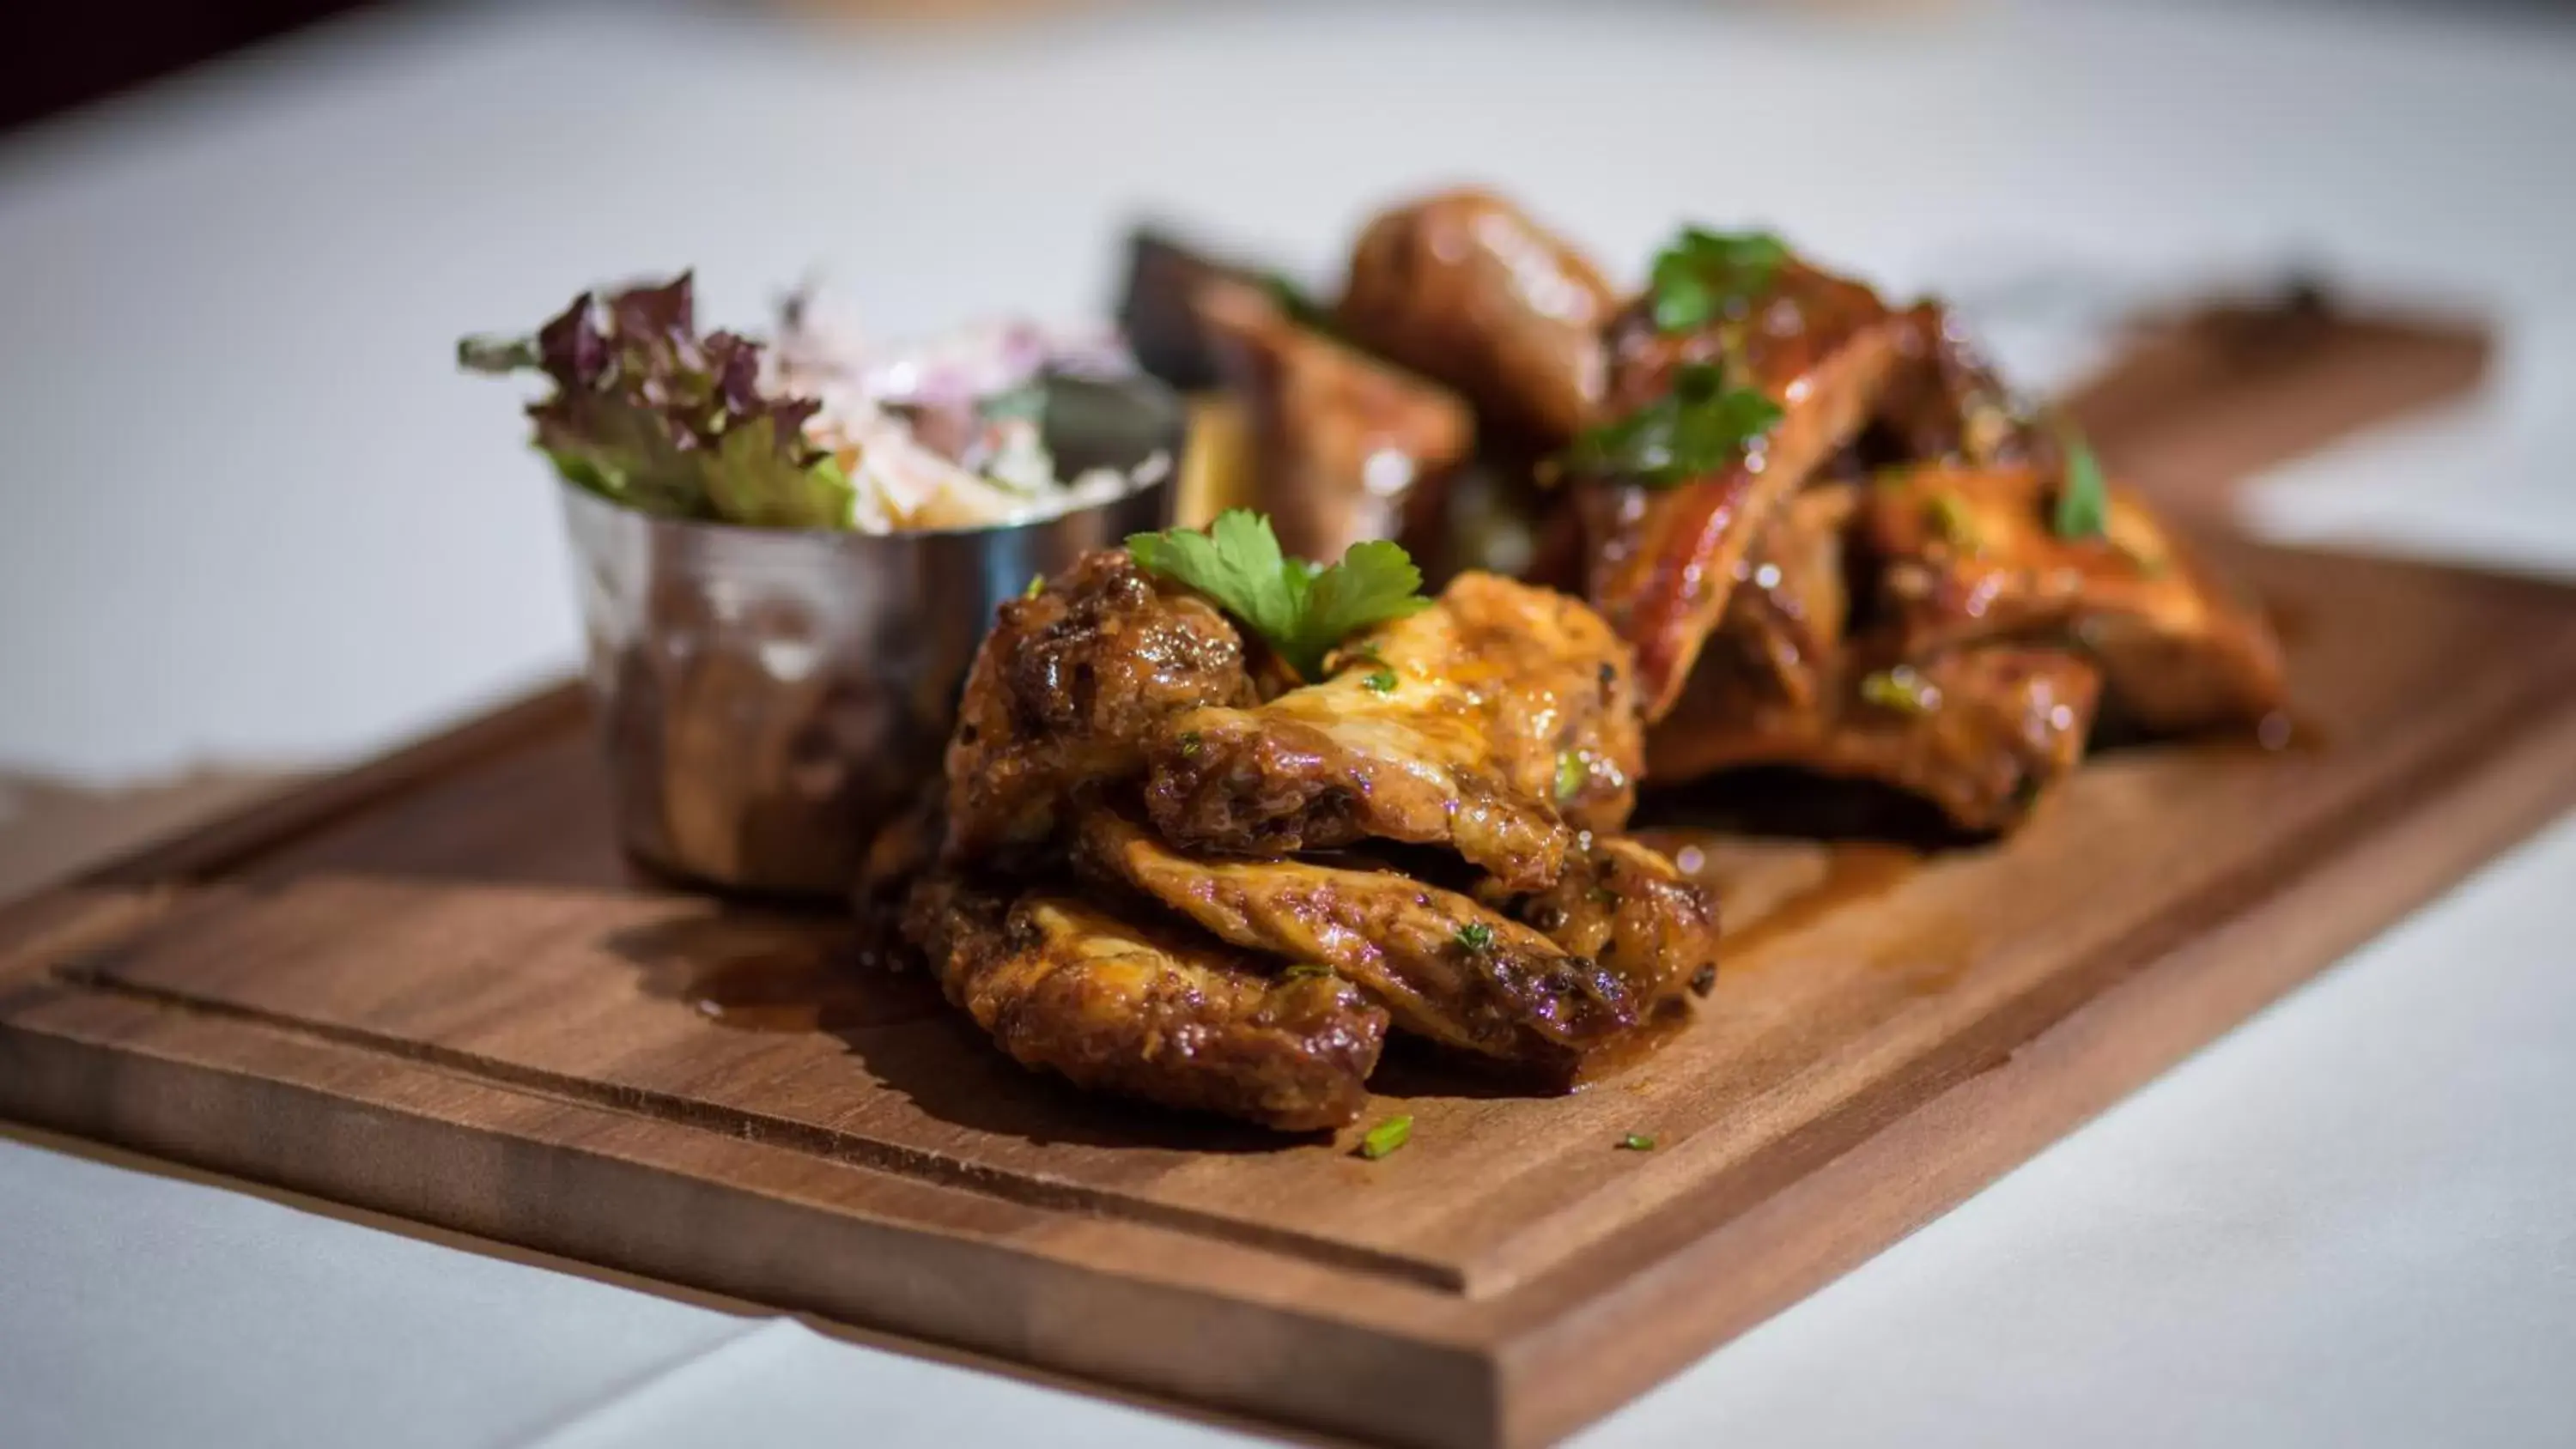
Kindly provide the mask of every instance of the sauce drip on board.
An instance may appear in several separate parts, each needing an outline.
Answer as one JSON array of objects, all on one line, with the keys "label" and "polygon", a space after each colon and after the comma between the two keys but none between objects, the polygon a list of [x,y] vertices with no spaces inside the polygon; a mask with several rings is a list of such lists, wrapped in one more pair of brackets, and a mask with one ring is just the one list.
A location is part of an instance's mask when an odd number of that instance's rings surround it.
[{"label": "sauce drip on board", "polygon": [[1639,839],[1670,857],[1718,900],[1722,923],[1719,977],[1767,944],[1813,926],[1839,910],[1863,905],[1898,888],[1921,864],[1924,856],[1914,848],[1878,841],[1787,842],[1687,827],[1665,827],[1639,831]]},{"label": "sauce drip on board", "polygon": [[925,973],[891,971],[861,964],[848,927],[840,924],[719,917],[687,918],[628,935],[618,947],[645,967],[643,986],[648,995],[685,1004],[707,1022],[734,1031],[792,1034],[862,1030],[900,1025],[933,1017],[943,1009],[937,986]]}]

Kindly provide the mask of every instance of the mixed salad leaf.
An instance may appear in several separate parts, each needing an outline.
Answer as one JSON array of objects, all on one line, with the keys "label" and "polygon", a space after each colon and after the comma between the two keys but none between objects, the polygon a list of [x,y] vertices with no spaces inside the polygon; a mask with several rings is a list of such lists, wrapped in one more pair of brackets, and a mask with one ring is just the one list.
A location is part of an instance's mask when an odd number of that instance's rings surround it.
[{"label": "mixed salad leaf", "polygon": [[535,444],[567,479],[605,498],[654,515],[773,528],[846,529],[852,527],[854,490],[834,456],[808,439],[803,426],[822,403],[767,385],[760,344],[729,331],[697,332],[692,276],[685,272],[670,281],[582,295],[530,338],[465,338],[458,347],[459,366],[485,374],[540,372],[553,384],[552,394],[529,406]]},{"label": "mixed salad leaf", "polygon": [[1422,575],[1402,546],[1383,540],[1356,543],[1330,568],[1285,556],[1267,517],[1236,508],[1220,514],[1206,532],[1182,528],[1130,536],[1125,545],[1140,567],[1203,592],[1260,636],[1305,681],[1320,678],[1326,656],[1346,638],[1364,628],[1415,613],[1432,602],[1421,595]]}]

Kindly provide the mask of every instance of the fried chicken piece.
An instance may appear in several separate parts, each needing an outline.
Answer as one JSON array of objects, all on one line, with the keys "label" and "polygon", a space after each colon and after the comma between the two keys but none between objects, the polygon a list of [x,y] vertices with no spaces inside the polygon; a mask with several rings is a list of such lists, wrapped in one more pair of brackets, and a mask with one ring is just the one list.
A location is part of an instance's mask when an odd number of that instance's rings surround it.
[{"label": "fried chicken piece", "polygon": [[1201,708],[1171,717],[1156,730],[1147,800],[1156,829],[1182,847],[1268,855],[1347,846],[1368,838],[1445,846],[1519,890],[1552,883],[1577,828],[1608,832],[1625,822],[1642,745],[1631,702],[1627,653],[1598,616],[1577,600],[1486,574],[1468,573],[1453,581],[1431,608],[1367,632],[1336,653],[1331,677],[1254,707]]},{"label": "fried chicken piece", "polygon": [[1975,651],[1900,667],[1908,651],[1878,634],[1847,638],[1852,612],[1846,574],[1846,538],[1877,484],[1828,484],[1792,498],[1752,552],[1747,576],[1674,712],[1649,732],[1648,767],[1657,779],[1674,780],[1755,764],[1801,767],[1834,776],[1875,780],[1929,799],[1965,829],[2008,829],[2080,761],[2100,682],[2093,668],[2063,652],[2036,650]]},{"label": "fried chicken piece", "polygon": [[1136,823],[1104,809],[1085,815],[1079,839],[1079,860],[1088,870],[1147,893],[1228,943],[1298,962],[1317,962],[1358,986],[1391,1013],[1396,1027],[1458,1050],[1519,1067],[1558,1086],[1568,1083],[1582,1054],[1634,1026],[1639,1013],[1623,979],[1596,959],[1570,954],[1545,935],[1452,892],[1434,888],[1392,869],[1282,859],[1192,858],[1162,844]]},{"label": "fried chicken piece", "polygon": [[2080,761],[2098,697],[2101,676],[2084,659],[2056,650],[1994,646],[1946,654],[1917,665],[1897,665],[1839,686],[1819,707],[1801,708],[1738,686],[1725,670],[1703,670],[1679,705],[1648,737],[1648,768],[1656,780],[1677,781],[1748,765],[1786,765],[1840,778],[1872,780],[1924,797],[1966,830],[1999,831],[2014,827]]},{"label": "fried chicken piece", "polygon": [[1859,520],[1865,546],[1883,561],[1880,602],[1891,618],[1896,652],[1909,657],[1995,639],[2062,642],[2082,650],[2102,671],[2107,711],[2152,733],[2169,734],[2255,721],[2283,704],[2285,688],[2279,647],[2260,615],[2231,601],[2202,573],[2144,505],[2126,489],[2111,486],[2103,535],[2061,538],[2051,523],[2057,481],[2040,467],[2017,465],[1988,468],[1936,467],[1913,470],[1871,489]]},{"label": "fried chicken piece", "polygon": [[1601,331],[1618,306],[1618,296],[1589,260],[1507,201],[1482,190],[1460,189],[1429,196],[1382,213],[1364,229],[1355,247],[1335,323],[1360,346],[1462,392],[1482,417],[1552,448],[1591,422],[1606,380]]},{"label": "fried chicken piece", "polygon": [[1213,354],[1230,387],[1247,402],[1255,446],[1255,507],[1269,514],[1286,553],[1314,559],[1339,558],[1353,542],[1423,533],[1435,524],[1448,478],[1473,448],[1473,420],[1457,397],[1433,383],[1397,370],[1290,318],[1265,294],[1249,284],[1219,277],[1202,284],[1195,298]]},{"label": "fried chicken piece", "polygon": [[1088,553],[1033,597],[1006,602],[974,660],[946,758],[948,827],[945,860],[974,860],[995,849],[1040,844],[1058,829],[1069,793],[1085,783],[1142,774],[1148,735],[1157,722],[1184,710],[1209,705],[1249,705],[1256,697],[1240,634],[1217,608],[1185,589],[1164,583],[1138,568],[1123,549]]},{"label": "fried chicken piece", "polygon": [[907,912],[906,935],[934,963],[946,993],[1022,1065],[1058,1073],[1079,1086],[1193,1111],[1220,1113],[1288,1131],[1324,1130],[1356,1120],[1383,1043],[1388,1015],[1347,984],[1321,973],[1282,977],[1263,973],[1241,956],[1177,930],[1141,927],[1066,895],[1035,889],[1014,900],[935,875],[915,886]]},{"label": "fried chicken piece", "polygon": [[1866,287],[1792,260],[1783,262],[1741,317],[1725,316],[1690,332],[1659,331],[1649,306],[1634,307],[1613,326],[1610,416],[1625,415],[1669,393],[1677,370],[1693,364],[1717,363],[1731,385],[1755,388],[1781,407],[1783,418],[1763,440],[1720,471],[1665,487],[1600,480],[1580,485],[1577,496],[1591,547],[1586,593],[1637,651],[1640,696],[1649,722],[1670,711],[1710,635],[1718,627],[1756,539],[1815,470],[1854,439],[1877,407],[1914,328]]},{"label": "fried chicken piece", "polygon": [[1945,308],[1927,300],[1903,312],[1897,364],[1871,418],[1872,441],[1893,461],[1960,463],[1981,466],[2045,455],[2053,459],[2056,450],[2047,435],[2025,423],[2008,390]]},{"label": "fried chicken piece", "polygon": [[1478,900],[1537,930],[1578,958],[1595,962],[1619,980],[1642,1018],[1687,988],[1704,995],[1713,985],[1718,960],[1719,924],[1717,908],[1705,890],[1654,849],[1625,837],[1599,837],[1571,857],[1555,885],[1537,893],[1515,895],[1489,879],[1477,888]]},{"label": "fried chicken piece", "polygon": [[1837,483],[1814,486],[1790,500],[1755,544],[1740,570],[1742,575],[1699,668],[1732,670],[1732,677],[1793,709],[1817,709],[1839,681],[1849,604],[1844,565],[1845,535],[1860,502],[1862,484]]}]

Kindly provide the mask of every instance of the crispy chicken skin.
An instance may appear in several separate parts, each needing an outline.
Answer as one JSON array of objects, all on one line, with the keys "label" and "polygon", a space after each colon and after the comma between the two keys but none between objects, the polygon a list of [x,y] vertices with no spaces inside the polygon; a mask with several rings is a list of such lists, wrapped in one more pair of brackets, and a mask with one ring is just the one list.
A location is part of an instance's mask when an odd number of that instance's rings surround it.
[{"label": "crispy chicken skin", "polygon": [[1006,602],[972,666],[946,759],[948,825],[945,859],[974,860],[993,850],[1042,843],[1058,830],[1069,794],[1086,783],[1142,774],[1146,740],[1156,722],[1194,706],[1248,706],[1256,697],[1240,633],[1218,609],[1193,593],[1144,574],[1122,549],[1087,554],[1033,597]]},{"label": "crispy chicken skin", "polygon": [[1428,522],[1408,527],[1408,519],[1436,511],[1448,478],[1473,448],[1473,419],[1456,395],[1290,319],[1270,297],[1249,284],[1220,277],[1204,282],[1195,297],[1211,352],[1233,391],[1246,401],[1255,440],[1255,506],[1268,514],[1287,553],[1315,559],[1339,558],[1352,542],[1421,532]]},{"label": "crispy chicken skin", "polygon": [[1432,607],[1359,636],[1337,653],[1330,678],[1257,705],[1201,708],[1171,716],[1155,732],[1147,800],[1154,827],[1182,847],[1261,855],[1338,848],[1369,838],[1444,846],[1517,889],[1538,889],[1554,880],[1577,829],[1614,830],[1631,810],[1642,743],[1632,704],[1626,652],[1601,619],[1578,600],[1486,574],[1469,573],[1452,582]]},{"label": "crispy chicken skin", "polygon": [[1923,467],[1872,488],[1860,515],[1863,543],[1884,562],[1878,585],[1898,653],[1910,657],[1993,639],[2061,641],[2084,652],[2102,670],[2107,710],[2151,733],[2179,733],[2255,721],[2284,703],[2284,683],[2278,647],[2263,619],[2221,594],[2131,492],[2112,486],[2104,535],[2066,539],[2050,525],[2054,480],[2033,466]]},{"label": "crispy chicken skin", "polygon": [[1663,333],[1642,304],[1623,314],[1611,330],[1612,368],[1608,414],[1622,416],[1669,392],[1676,371],[1688,364],[1717,363],[1733,385],[1754,387],[1782,407],[1783,417],[1764,441],[1718,472],[1667,486],[1591,481],[1577,493],[1590,545],[1587,594],[1637,652],[1640,699],[1650,722],[1670,711],[1709,637],[1718,626],[1758,536],[1814,471],[1862,431],[1905,351],[1912,324],[1889,312],[1869,288],[1791,260],[1783,264],[1741,317],[1725,317],[1689,332]]},{"label": "crispy chicken skin", "polygon": [[2101,676],[2082,658],[2057,650],[1996,646],[1956,652],[1908,666],[1902,706],[1893,691],[1871,689],[1868,675],[1842,684],[1817,707],[1801,708],[1732,688],[1717,671],[1695,681],[1678,708],[1649,737],[1649,767],[1657,779],[1677,781],[1749,765],[1790,765],[1832,777],[1875,781],[1924,797],[1963,829],[1988,833],[2013,828],[2080,760],[2097,701]]},{"label": "crispy chicken skin", "polygon": [[1642,1017],[1686,988],[1705,993],[1714,982],[1719,942],[1718,910],[1705,891],[1656,850],[1624,837],[1599,837],[1572,855],[1555,885],[1533,894],[1514,894],[1488,879],[1475,892],[1482,902],[1539,931],[1575,957],[1594,962],[1617,980]]},{"label": "crispy chicken skin", "polygon": [[1618,305],[1617,295],[1588,259],[1508,202],[1483,190],[1463,189],[1439,193],[1389,210],[1368,223],[1355,247],[1335,322],[1359,345],[1463,393],[1484,418],[1552,447],[1592,422],[1606,382],[1601,330]]},{"label": "crispy chicken skin", "polygon": [[1269,975],[1239,955],[1176,930],[1137,924],[1067,895],[1035,889],[1014,899],[934,875],[915,887],[907,910],[906,933],[935,965],[946,993],[1023,1066],[1056,1072],[1079,1086],[1183,1109],[1224,1114],[1288,1131],[1322,1130],[1355,1121],[1383,1043],[1388,1016],[1351,986],[1325,974]]},{"label": "crispy chicken skin", "polygon": [[1583,1052],[1625,1032],[1639,1016],[1626,981],[1602,962],[1566,951],[1547,935],[1457,894],[1429,886],[1389,868],[1288,859],[1192,858],[1161,843],[1137,823],[1105,810],[1085,815],[1077,854],[1083,868],[1157,899],[1228,943],[1292,961],[1321,963],[1387,1009],[1397,1028],[1457,1050],[1522,1068],[1535,1077],[1563,1084]]}]

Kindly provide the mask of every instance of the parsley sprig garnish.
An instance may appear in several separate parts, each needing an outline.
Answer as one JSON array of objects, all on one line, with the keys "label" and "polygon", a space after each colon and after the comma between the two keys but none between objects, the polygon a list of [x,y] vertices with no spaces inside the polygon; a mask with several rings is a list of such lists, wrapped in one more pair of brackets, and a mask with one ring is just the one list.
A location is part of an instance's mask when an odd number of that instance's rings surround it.
[{"label": "parsley sprig garnish", "polygon": [[1669,333],[1691,330],[1721,315],[1743,315],[1754,299],[1767,290],[1789,251],[1777,236],[1763,232],[1725,234],[1687,226],[1654,258],[1650,284],[1652,315],[1659,330]]},{"label": "parsley sprig garnish", "polygon": [[1666,487],[1723,469],[1779,423],[1784,413],[1777,403],[1754,389],[1728,387],[1721,366],[1696,362],[1677,369],[1670,392],[1624,417],[1579,435],[1563,457],[1564,466],[1577,475],[1615,478]]},{"label": "parsley sprig garnish", "polygon": [[1326,568],[1285,556],[1267,517],[1237,508],[1221,514],[1206,531],[1179,529],[1130,536],[1125,544],[1138,566],[1203,592],[1261,637],[1304,680],[1320,678],[1326,656],[1351,633],[1428,608],[1430,600],[1421,595],[1422,576],[1402,546],[1384,540],[1353,544],[1340,562]]}]

